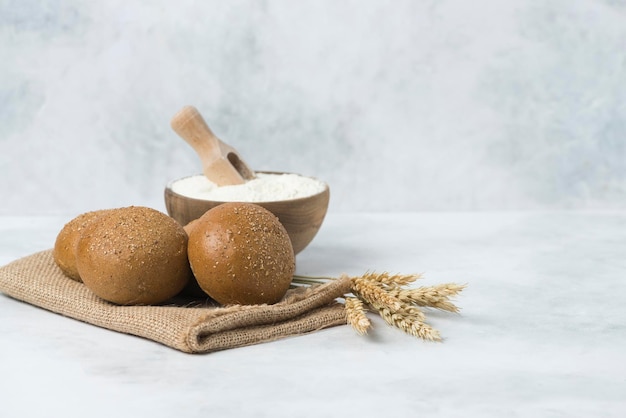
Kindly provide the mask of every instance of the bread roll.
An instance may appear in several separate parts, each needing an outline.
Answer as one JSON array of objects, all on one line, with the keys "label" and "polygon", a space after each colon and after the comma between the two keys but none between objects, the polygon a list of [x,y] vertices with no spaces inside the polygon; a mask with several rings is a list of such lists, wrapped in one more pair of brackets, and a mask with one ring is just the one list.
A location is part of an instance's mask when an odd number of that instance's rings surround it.
[{"label": "bread roll", "polygon": [[57,236],[53,251],[53,259],[60,269],[70,278],[77,281],[81,281],[76,264],[76,255],[77,245],[81,235],[86,226],[106,212],[108,210],[97,210],[79,215],[67,223],[66,223]]},{"label": "bread roll", "polygon": [[193,228],[197,225],[198,221],[198,219],[195,219],[184,225],[184,229],[185,231],[188,235],[189,236]]},{"label": "bread roll", "polygon": [[76,255],[78,272],[85,285],[101,298],[120,305],[144,305],[161,303],[179,293],[186,285],[191,275],[187,254],[187,235],[182,226],[168,216],[156,210],[144,207],[128,207],[111,211],[86,227],[78,243]]},{"label": "bread roll", "polygon": [[289,288],[295,269],[295,258],[291,242],[285,229],[275,215],[258,205],[250,203],[225,203],[206,212],[190,229],[188,252],[190,264],[198,284],[208,295],[221,304],[272,304],[278,302]]}]

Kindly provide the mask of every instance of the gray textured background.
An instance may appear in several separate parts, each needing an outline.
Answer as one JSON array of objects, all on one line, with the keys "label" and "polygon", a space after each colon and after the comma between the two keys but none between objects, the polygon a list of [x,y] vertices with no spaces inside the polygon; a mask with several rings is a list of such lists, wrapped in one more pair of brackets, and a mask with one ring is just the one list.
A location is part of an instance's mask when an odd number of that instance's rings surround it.
[{"label": "gray textured background", "polygon": [[587,208],[626,209],[626,0],[464,1],[164,1],[86,1],[0,0],[0,214],[64,214],[139,203],[163,210],[162,189],[168,180],[200,172],[200,163],[192,149],[169,128],[169,120],[185,103],[197,106],[218,135],[235,147],[254,169],[291,171],[316,176],[332,185],[332,211],[382,211]]}]

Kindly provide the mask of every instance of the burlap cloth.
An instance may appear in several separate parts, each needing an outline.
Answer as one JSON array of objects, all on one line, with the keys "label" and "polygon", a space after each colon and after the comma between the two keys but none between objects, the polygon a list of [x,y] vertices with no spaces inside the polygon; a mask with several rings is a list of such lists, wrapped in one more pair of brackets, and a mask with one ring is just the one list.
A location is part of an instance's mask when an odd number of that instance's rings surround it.
[{"label": "burlap cloth", "polygon": [[307,333],[328,327],[347,323],[343,306],[334,300],[350,291],[349,279],[335,280],[315,287],[291,289],[282,301],[274,305],[239,306],[221,307],[182,305],[144,306],[118,306],[100,299],[82,284],[66,277],[53,261],[52,250],[47,250],[20,259],[0,268],[0,291],[11,297],[68,317],[108,329],[149,339],[187,353],[204,353],[255,344]]}]

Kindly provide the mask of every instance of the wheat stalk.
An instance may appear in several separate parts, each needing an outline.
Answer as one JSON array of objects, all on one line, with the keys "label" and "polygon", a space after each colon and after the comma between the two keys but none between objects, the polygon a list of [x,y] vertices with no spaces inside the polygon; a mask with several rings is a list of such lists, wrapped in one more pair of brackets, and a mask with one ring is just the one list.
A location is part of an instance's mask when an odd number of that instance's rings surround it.
[{"label": "wheat stalk", "polygon": [[423,277],[419,274],[391,274],[387,272],[377,273],[369,272],[360,277],[366,280],[379,283],[383,285],[394,287],[397,286],[405,286],[412,283],[416,280]]},{"label": "wheat stalk", "polygon": [[[405,275],[397,274],[369,272],[361,276],[351,278],[351,290],[354,296],[345,296],[345,310],[347,323],[351,325],[359,334],[365,334],[372,325],[366,315],[364,303],[380,315],[386,323],[401,330],[410,335],[429,341],[442,341],[441,337],[438,331],[425,322],[425,316],[418,306],[431,307],[452,312],[459,312],[459,308],[450,302],[449,298],[455,296],[467,286],[451,283],[408,289],[404,287],[421,278],[420,274]],[[294,276],[293,282],[306,285],[321,284],[334,278],[326,277]]]},{"label": "wheat stalk", "polygon": [[366,334],[368,330],[371,326],[371,323],[367,317],[365,312],[365,308],[362,301],[360,299],[353,297],[345,297],[345,309],[347,321],[358,334],[362,335]]},{"label": "wheat stalk", "polygon": [[387,306],[393,310],[399,310],[401,306],[401,302],[395,297],[391,295],[377,283],[370,280],[365,276],[361,276],[359,277],[352,278],[352,290],[355,295],[366,302],[371,305],[378,305]]},{"label": "wheat stalk", "polygon": [[410,289],[392,288],[387,292],[392,296],[405,303],[411,303],[420,306],[424,306],[431,307],[451,312],[457,313],[461,310],[450,301],[449,298],[456,295],[463,290],[466,286],[452,283],[447,283],[438,285]]},{"label": "wheat stalk", "polygon": [[373,306],[379,313],[386,323],[399,329],[410,335],[429,341],[441,341],[441,337],[438,331],[422,321],[423,315],[417,315],[414,310],[416,308],[409,310],[404,307],[397,311],[393,311],[386,306],[374,305]]},{"label": "wheat stalk", "polygon": [[376,275],[369,273],[362,276],[353,278],[352,281],[353,284],[352,289],[356,296],[362,299],[375,309],[384,320],[389,324],[409,334],[422,339],[432,341],[441,341],[440,333],[424,322],[426,317],[420,309],[407,303],[404,303],[391,293],[392,289],[401,289],[399,282],[409,284],[414,280],[416,276],[393,276],[385,273]]}]

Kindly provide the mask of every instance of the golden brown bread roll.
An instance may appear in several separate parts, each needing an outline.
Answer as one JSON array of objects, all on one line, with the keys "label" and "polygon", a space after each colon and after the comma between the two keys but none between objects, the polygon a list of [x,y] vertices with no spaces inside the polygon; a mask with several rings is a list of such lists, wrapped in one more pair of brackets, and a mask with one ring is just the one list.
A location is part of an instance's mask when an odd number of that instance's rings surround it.
[{"label": "golden brown bread roll", "polygon": [[197,225],[198,221],[198,219],[195,219],[184,225],[184,228],[185,232],[189,235],[194,227]]},{"label": "golden brown bread roll", "polygon": [[249,203],[225,203],[206,212],[190,229],[188,249],[189,261],[198,284],[207,294],[221,304],[272,304],[278,302],[289,288],[295,269],[295,259],[292,245],[286,230],[275,215],[258,205]]},{"label": "golden brown bread roll", "polygon": [[179,293],[186,285],[191,275],[187,254],[187,235],[182,226],[168,216],[158,211],[145,207],[128,207],[114,210],[99,218],[85,228],[78,243],[76,255],[78,272],[85,285],[102,299],[121,305],[144,305],[161,303]]},{"label": "golden brown bread roll", "polygon": [[57,236],[53,251],[53,258],[55,262],[64,273],[73,280],[82,281],[79,275],[76,264],[76,251],[78,242],[85,227],[95,219],[108,211],[106,210],[97,210],[79,215],[66,223]]}]

